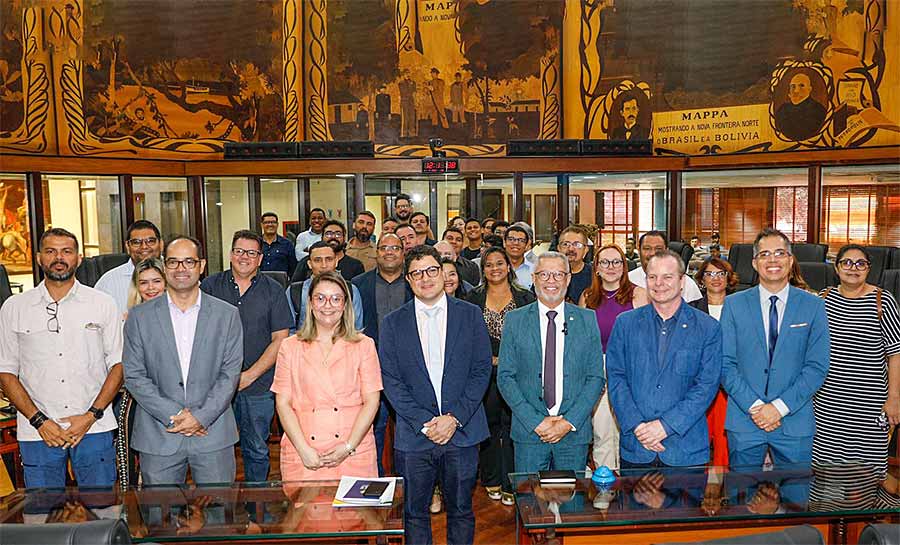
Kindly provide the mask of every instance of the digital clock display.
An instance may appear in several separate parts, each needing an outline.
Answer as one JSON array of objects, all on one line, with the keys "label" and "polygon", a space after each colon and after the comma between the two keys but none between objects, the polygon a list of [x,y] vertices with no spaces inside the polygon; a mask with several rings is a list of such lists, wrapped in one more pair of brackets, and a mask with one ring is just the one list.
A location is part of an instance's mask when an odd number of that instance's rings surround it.
[{"label": "digital clock display", "polygon": [[458,159],[448,158],[427,158],[422,160],[422,173],[429,174],[458,173],[459,171],[459,163]]}]

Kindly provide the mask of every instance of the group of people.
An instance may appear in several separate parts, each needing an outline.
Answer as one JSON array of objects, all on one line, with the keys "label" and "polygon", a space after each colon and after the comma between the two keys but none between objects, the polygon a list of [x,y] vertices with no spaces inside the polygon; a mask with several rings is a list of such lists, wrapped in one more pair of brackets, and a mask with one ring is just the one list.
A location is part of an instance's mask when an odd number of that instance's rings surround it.
[{"label": "group of people", "polygon": [[[42,235],[37,259],[45,278],[36,288],[8,299],[0,311],[0,386],[18,410],[18,433],[27,487],[63,487],[69,460],[80,486],[111,486],[116,478],[113,401],[123,387],[135,410],[129,445],[140,454],[140,475],[145,484],[184,483],[188,468],[196,483],[230,482],[236,478],[235,443],[240,445],[246,481],[267,481],[270,471],[267,438],[276,411],[281,425],[280,475],[286,482],[384,474],[388,419],[394,418],[393,473],[404,477],[406,538],[411,543],[432,543],[430,516],[438,489],[447,515],[448,543],[473,543],[475,523],[471,497],[479,479],[490,499],[514,504],[510,473],[606,466],[614,468],[864,461],[886,472],[888,428],[900,423],[900,315],[893,295],[865,282],[871,260],[862,246],[850,245],[839,250],[834,264],[841,285],[817,295],[791,285],[792,243],[782,232],[766,228],[752,245],[760,285],[733,294],[737,278],[728,261],[710,256],[692,279],[662,231],[644,232],[636,246],[640,266],[629,272],[626,251],[614,244],[600,246],[574,225],[560,231],[555,251],[535,252],[533,233],[528,224],[459,218],[434,241],[428,219],[403,195],[374,242],[375,215],[360,211],[349,243],[345,226],[316,209],[294,245],[277,234],[277,215],[263,214],[260,234],[244,229],[233,234],[229,269],[201,280],[207,264],[201,243],[186,235],[164,241],[155,225],[142,219],[128,228],[126,246],[131,260],[105,274],[93,289],[76,281],[80,245],[73,233],[55,227]],[[286,289],[264,270],[283,270],[292,280]]]}]

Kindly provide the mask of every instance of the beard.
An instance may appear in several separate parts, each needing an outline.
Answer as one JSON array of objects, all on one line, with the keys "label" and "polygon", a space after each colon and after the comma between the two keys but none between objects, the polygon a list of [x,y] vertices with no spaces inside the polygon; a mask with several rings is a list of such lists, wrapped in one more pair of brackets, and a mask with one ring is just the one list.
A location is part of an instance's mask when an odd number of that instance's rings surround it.
[{"label": "beard", "polygon": [[557,296],[552,297],[548,294],[543,292],[543,290],[539,288],[536,282],[533,287],[536,295],[543,300],[544,304],[549,307],[553,308],[557,306],[565,300],[566,291],[560,290]]},{"label": "beard", "polygon": [[55,262],[50,264],[47,268],[41,267],[46,277],[53,281],[62,282],[69,280],[75,275],[75,267],[68,267],[64,272],[56,272],[51,268],[56,264],[61,263],[67,265],[63,262]]}]

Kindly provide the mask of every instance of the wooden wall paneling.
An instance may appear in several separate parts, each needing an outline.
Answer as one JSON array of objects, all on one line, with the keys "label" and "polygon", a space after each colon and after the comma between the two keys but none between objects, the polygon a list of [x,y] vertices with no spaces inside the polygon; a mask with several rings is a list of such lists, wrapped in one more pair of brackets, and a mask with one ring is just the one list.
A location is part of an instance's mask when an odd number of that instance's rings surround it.
[{"label": "wooden wall paneling", "polygon": [[813,165],[808,168],[808,186],[807,243],[818,244],[820,240],[821,215],[820,210],[822,200],[822,169],[821,165]]},{"label": "wooden wall paneling", "polygon": [[515,172],[513,180],[512,209],[512,216],[513,222],[523,221],[530,222],[525,217],[524,178],[524,172]]},{"label": "wooden wall paneling", "polygon": [[682,173],[678,171],[671,171],[667,173],[667,201],[668,205],[667,210],[667,233],[670,241],[678,241],[682,239],[682,221],[681,212],[683,208]]}]

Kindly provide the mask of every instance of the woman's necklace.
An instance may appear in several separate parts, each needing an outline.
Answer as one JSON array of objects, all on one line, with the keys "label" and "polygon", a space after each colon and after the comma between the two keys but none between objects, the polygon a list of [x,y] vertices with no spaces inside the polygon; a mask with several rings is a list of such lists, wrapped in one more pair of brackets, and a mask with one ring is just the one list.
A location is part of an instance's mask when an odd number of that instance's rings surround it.
[{"label": "woman's necklace", "polygon": [[319,341],[319,349],[323,356],[322,363],[324,366],[328,367],[328,359],[334,347],[334,343],[333,342],[326,352],[322,347],[323,342]]}]

